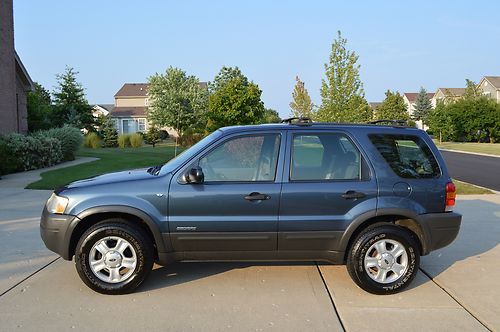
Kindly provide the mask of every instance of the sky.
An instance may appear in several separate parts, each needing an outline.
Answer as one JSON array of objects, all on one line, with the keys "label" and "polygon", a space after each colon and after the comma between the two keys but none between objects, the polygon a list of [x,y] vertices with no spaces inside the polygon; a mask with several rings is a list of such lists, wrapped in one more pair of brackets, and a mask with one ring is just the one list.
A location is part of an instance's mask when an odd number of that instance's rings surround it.
[{"label": "sky", "polygon": [[170,66],[178,67],[204,81],[211,81],[222,66],[238,66],[247,77],[259,85],[265,106],[277,110],[283,118],[291,113],[289,103],[297,74],[304,81],[314,103],[321,104],[320,88],[333,41],[339,29],[347,40],[347,48],[359,55],[360,75],[368,102],[382,101],[387,89],[403,92],[418,92],[421,86],[434,93],[438,87],[464,87],[466,78],[477,82],[484,76],[500,76],[500,2],[496,1],[224,1],[93,1],[38,1],[14,0],[14,20],[16,49],[33,80],[52,91],[56,83],[55,75],[64,71],[66,64],[79,71],[78,80],[84,85],[89,103],[114,103],[113,96],[125,82],[146,82],[150,75],[163,72]]}]

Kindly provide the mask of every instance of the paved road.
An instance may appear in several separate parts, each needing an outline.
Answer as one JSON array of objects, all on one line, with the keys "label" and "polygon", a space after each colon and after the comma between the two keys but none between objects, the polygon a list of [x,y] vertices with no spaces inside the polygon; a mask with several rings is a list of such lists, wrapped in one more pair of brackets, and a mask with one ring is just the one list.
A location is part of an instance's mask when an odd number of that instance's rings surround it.
[{"label": "paved road", "polygon": [[462,153],[446,151],[441,151],[452,177],[459,180],[492,189],[500,192],[500,158],[490,157],[485,156]]}]

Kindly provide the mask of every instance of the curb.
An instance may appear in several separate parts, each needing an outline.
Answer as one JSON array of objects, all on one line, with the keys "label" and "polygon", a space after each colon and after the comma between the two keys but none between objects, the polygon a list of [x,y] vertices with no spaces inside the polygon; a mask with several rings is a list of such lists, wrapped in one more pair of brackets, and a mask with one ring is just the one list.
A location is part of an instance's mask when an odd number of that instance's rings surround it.
[{"label": "curb", "polygon": [[482,153],[474,152],[470,152],[466,151],[458,150],[442,149],[438,147],[439,150],[442,151],[460,153],[474,155],[484,156],[489,157],[500,158],[500,156],[496,155]]}]

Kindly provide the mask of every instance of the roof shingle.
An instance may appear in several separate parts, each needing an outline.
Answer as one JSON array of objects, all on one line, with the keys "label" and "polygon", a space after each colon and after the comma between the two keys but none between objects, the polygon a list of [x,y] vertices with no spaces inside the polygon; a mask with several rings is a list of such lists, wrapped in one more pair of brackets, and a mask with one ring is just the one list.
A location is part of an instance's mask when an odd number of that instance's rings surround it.
[{"label": "roof shingle", "polygon": [[145,113],[146,107],[114,107],[114,108],[110,113],[112,117],[145,117]]}]

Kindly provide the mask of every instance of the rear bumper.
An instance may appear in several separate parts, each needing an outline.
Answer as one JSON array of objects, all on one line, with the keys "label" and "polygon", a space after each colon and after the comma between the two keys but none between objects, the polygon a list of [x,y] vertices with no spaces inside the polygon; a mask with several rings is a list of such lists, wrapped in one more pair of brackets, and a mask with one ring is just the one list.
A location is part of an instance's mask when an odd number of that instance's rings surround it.
[{"label": "rear bumper", "polygon": [[423,245],[423,255],[429,254],[430,252],[444,247],[450,244],[458,235],[462,219],[462,215],[452,212],[446,212],[444,213],[436,213],[420,215],[419,217],[419,221],[425,236],[425,242]]},{"label": "rear bumper", "polygon": [[41,218],[40,225],[40,234],[43,241],[48,249],[58,254],[63,258],[70,261],[69,252],[69,240],[67,236],[68,232],[67,231],[69,226],[77,217],[71,215],[55,214],[50,213],[44,208]]}]

